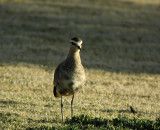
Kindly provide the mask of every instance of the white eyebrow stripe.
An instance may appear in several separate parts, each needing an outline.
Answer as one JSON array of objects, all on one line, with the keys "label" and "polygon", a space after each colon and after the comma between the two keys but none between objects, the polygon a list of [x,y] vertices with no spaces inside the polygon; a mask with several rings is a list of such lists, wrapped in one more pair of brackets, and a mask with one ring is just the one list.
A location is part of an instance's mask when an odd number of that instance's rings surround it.
[{"label": "white eyebrow stripe", "polygon": [[76,42],[72,40],[69,42],[72,42],[77,45],[78,44],[80,44],[81,46],[82,42],[83,41]]},{"label": "white eyebrow stripe", "polygon": [[72,40],[70,42],[77,44],[78,43]]}]

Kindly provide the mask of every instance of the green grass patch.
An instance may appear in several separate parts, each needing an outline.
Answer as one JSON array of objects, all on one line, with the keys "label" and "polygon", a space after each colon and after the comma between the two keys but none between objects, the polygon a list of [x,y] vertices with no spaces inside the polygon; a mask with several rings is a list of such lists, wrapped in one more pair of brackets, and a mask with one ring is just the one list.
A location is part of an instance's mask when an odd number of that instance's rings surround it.
[{"label": "green grass patch", "polygon": [[73,125],[78,125],[80,129],[87,128],[92,128],[109,129],[122,129],[120,128],[129,129],[159,129],[160,127],[159,121],[158,118],[156,122],[155,122],[151,120],[141,119],[134,118],[132,119],[129,118],[124,116],[124,117],[119,116],[118,118],[115,118],[111,120],[100,118],[96,118],[98,117],[94,118],[86,115],[82,115],[75,117],[71,120],[67,120],[66,123],[68,123],[72,126]]},{"label": "green grass patch", "polygon": [[156,121],[143,119],[139,119],[135,118],[131,119],[127,117],[123,116],[120,116],[111,120],[102,118],[98,118],[96,117],[94,118],[87,115],[79,115],[81,116],[76,116],[71,120],[72,119],[68,119],[65,121],[65,125],[67,126],[50,127],[46,126],[34,127],[30,127],[26,129],[50,129],[48,130],[55,129],[65,129],[69,130],[78,129],[110,129],[114,130],[125,129],[135,129],[144,130],[142,129],[151,130],[156,130],[160,129],[160,121],[158,118]]}]

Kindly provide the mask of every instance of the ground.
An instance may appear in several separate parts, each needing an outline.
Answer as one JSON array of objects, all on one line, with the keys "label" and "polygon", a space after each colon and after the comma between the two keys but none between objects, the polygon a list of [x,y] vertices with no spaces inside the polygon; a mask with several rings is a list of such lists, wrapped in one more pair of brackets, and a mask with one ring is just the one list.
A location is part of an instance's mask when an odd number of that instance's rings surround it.
[{"label": "ground", "polygon": [[[1,0],[0,3],[0,118],[0,128],[4,128],[17,129],[37,127],[42,126],[53,127],[65,125],[61,122],[60,103],[60,99],[53,96],[53,81],[54,71],[57,65],[66,58],[69,48],[69,41],[71,37],[78,36],[83,40],[83,47],[81,53],[82,62],[85,68],[87,80],[86,85],[75,95],[74,106],[74,116],[84,115],[99,118],[105,118],[111,120],[119,116],[126,116],[129,118],[143,119],[155,121],[159,117],[160,109],[160,31],[160,0],[149,0],[119,0],[115,1],[111,0],[84,0],[60,0],[33,1],[31,0]],[[65,119],[71,117],[70,106],[71,97],[64,97],[64,113]],[[138,112],[134,115],[130,110],[130,105]]]}]

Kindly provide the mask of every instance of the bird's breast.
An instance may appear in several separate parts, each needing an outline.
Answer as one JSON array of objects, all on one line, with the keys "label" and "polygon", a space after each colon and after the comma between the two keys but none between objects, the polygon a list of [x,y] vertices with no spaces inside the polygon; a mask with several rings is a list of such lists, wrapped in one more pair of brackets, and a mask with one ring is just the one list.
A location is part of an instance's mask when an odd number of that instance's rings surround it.
[{"label": "bird's breast", "polygon": [[85,73],[84,75],[80,74],[75,74],[71,75],[65,75],[65,79],[62,81],[60,82],[63,84],[60,84],[64,87],[60,87],[68,93],[72,93],[71,94],[76,92],[77,91],[82,88],[85,82]]}]

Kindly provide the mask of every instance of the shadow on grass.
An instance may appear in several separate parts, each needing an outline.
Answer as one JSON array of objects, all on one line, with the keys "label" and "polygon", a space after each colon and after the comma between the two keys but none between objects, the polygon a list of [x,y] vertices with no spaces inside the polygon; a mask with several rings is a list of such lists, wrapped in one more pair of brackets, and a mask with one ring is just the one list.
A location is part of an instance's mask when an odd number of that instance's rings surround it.
[{"label": "shadow on grass", "polygon": [[0,104],[9,105],[18,105],[16,104],[27,105],[36,106],[36,104],[30,103],[26,103],[14,101],[10,100],[4,101],[5,100],[0,100]]},{"label": "shadow on grass", "polygon": [[149,112],[137,110],[133,111],[132,110],[128,108],[129,109],[123,109],[117,110],[109,109],[101,110],[103,109],[99,110],[95,109],[89,109],[92,111],[100,111],[106,113],[104,112],[109,113],[115,113],[116,112],[121,114],[122,113],[126,113],[138,115],[145,114],[158,116],[159,114],[160,113],[155,113],[151,112],[153,113]]},{"label": "shadow on grass", "polygon": [[[10,124],[14,122],[22,122],[20,115],[16,113],[11,113],[11,112],[8,112],[6,113],[6,112],[0,112],[0,124],[2,124],[2,126],[3,126],[3,124],[11,123]],[[1,126],[0,126],[1,129]],[[2,128],[3,128],[3,127]]]},{"label": "shadow on grass", "polygon": [[100,110],[101,112],[105,112],[112,113],[117,111],[119,113],[133,113],[131,111],[127,109],[120,110],[116,111],[118,110],[107,109],[105,110]]},{"label": "shadow on grass", "polygon": [[34,123],[32,122],[37,123],[58,123],[58,120],[45,118],[41,118],[40,120],[34,120],[30,118],[26,119],[28,120],[28,123]]},{"label": "shadow on grass", "polygon": [[110,113],[116,112],[121,113],[133,113],[128,109],[116,110],[110,109],[100,110],[92,109],[90,110],[97,111],[98,111]]},{"label": "shadow on grass", "polygon": [[26,2],[17,3],[11,2],[0,4],[0,37],[1,35],[0,44],[0,65],[5,65],[7,64],[16,65],[20,63],[33,64],[41,66],[42,65],[47,66],[50,70],[63,60],[67,54],[69,46],[67,43],[72,36],[80,36],[84,41],[84,46],[82,52],[82,61],[85,67],[113,72],[132,73],[143,73],[160,74],[160,44],[159,46],[160,38],[160,25],[159,27],[160,20],[159,16],[160,10],[157,5],[137,4],[133,2],[109,1],[93,2],[98,6],[93,6],[93,3],[73,3],[73,5],[66,2],[57,4],[55,1],[49,1],[49,3],[43,1],[35,2],[24,3]]},{"label": "shadow on grass", "polygon": [[18,117],[20,116],[16,113],[6,113],[0,112],[0,115],[1,119],[5,117],[14,116]]}]

